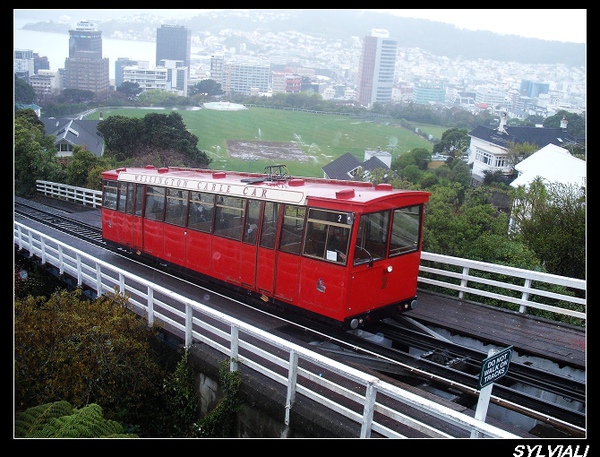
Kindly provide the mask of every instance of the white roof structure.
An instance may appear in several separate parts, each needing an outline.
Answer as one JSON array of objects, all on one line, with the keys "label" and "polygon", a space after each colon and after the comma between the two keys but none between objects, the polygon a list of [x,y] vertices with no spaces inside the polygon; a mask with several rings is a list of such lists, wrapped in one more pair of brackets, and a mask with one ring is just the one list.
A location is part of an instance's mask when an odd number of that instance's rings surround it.
[{"label": "white roof structure", "polygon": [[509,184],[513,187],[527,186],[537,177],[541,177],[549,182],[556,183],[561,183],[567,185],[572,184],[582,186],[586,186],[586,162],[571,155],[568,150],[550,143],[516,165],[515,168],[519,174],[517,178]]}]

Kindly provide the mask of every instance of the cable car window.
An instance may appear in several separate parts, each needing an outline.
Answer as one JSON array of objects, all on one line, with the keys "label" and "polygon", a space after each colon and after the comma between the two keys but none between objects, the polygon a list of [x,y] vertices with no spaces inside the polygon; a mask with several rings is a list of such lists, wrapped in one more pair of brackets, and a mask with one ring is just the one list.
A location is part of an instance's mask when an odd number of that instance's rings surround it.
[{"label": "cable car window", "polygon": [[142,214],[143,200],[143,196],[144,186],[140,184],[141,185],[136,185],[135,196],[135,203],[134,214],[137,216],[141,216]]},{"label": "cable car window", "polygon": [[361,215],[358,230],[354,255],[354,265],[356,265],[376,260],[385,258],[389,232],[390,212],[386,211]]},{"label": "cable car window", "polygon": [[260,214],[261,201],[257,200],[248,200],[247,205],[246,218],[243,235],[243,242],[250,244],[256,244],[258,228],[258,225]]},{"label": "cable car window", "polygon": [[128,214],[132,214],[133,204],[134,191],[135,183],[128,183],[127,191],[127,195],[125,212]]},{"label": "cable car window", "polygon": [[266,248],[273,249],[275,245],[276,240],[278,216],[280,204],[273,202],[265,202],[265,205],[262,223],[260,246]]},{"label": "cable car window", "polygon": [[126,182],[119,182],[118,187],[118,192],[117,211],[122,212],[126,212],[127,186],[129,184]]},{"label": "cable car window", "polygon": [[214,234],[217,235],[241,241],[243,225],[245,198],[226,196],[217,197]]},{"label": "cable car window", "polygon": [[300,249],[305,216],[306,212],[306,208],[302,206],[289,205],[285,205],[280,244],[279,249],[282,251],[294,254],[300,254]]},{"label": "cable car window", "polygon": [[214,202],[215,198],[214,194],[203,193],[192,191],[190,198],[189,212],[188,227],[197,230],[208,233],[210,233],[212,229],[213,216],[214,210]]},{"label": "cable car window", "polygon": [[321,258],[328,261],[345,264],[347,259],[351,225],[353,220],[353,215],[348,213],[321,210],[310,208],[308,213],[307,226],[303,253],[305,256]]},{"label": "cable car window", "polygon": [[117,204],[117,194],[118,192],[117,181],[109,180],[105,180],[103,184],[103,207],[112,210],[116,210]]},{"label": "cable car window", "polygon": [[392,232],[390,246],[390,256],[393,256],[417,250],[419,246],[421,213],[422,209],[421,205],[395,209],[393,213]]},{"label": "cable car window", "polygon": [[146,193],[145,216],[147,219],[152,220],[162,221],[164,217],[165,197],[165,188],[153,186],[147,186]]},{"label": "cable car window", "polygon": [[166,205],[165,222],[184,227],[186,222],[188,201],[188,195],[189,191],[184,191],[176,189],[168,189],[167,194]]}]

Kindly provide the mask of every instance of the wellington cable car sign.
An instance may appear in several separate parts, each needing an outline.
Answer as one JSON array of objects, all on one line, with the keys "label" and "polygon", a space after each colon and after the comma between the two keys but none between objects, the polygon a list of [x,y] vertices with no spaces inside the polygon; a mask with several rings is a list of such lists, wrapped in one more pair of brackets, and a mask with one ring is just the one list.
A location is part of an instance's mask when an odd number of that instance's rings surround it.
[{"label": "wellington cable car sign", "polygon": [[483,360],[479,380],[479,387],[480,389],[496,381],[506,375],[508,371],[512,353],[512,346],[511,346],[490,356]]}]

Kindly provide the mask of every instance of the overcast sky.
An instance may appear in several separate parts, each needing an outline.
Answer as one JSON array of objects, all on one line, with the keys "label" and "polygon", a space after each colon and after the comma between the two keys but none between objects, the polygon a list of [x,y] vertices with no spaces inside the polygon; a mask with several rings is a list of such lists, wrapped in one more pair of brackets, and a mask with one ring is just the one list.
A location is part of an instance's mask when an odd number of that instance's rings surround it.
[{"label": "overcast sky", "polygon": [[[386,10],[375,10],[405,17],[412,17],[453,24],[462,29],[475,30],[486,30],[496,33],[548,40],[581,43],[586,43],[587,29],[587,9],[388,9]],[[53,9],[48,11],[47,19],[55,20],[62,15],[75,19],[86,18],[106,19],[144,13],[172,18],[189,17],[209,10],[189,9],[107,9],[102,10],[92,9],[87,10],[75,9]],[[41,11],[40,10],[14,10],[16,18],[26,18],[29,11]]]},{"label": "overcast sky", "polygon": [[419,18],[452,24],[460,28],[471,30],[485,30],[500,34],[515,35],[546,40],[580,43],[586,43],[587,9],[581,9],[397,9],[395,10],[376,10],[380,11],[387,11],[398,16]]}]

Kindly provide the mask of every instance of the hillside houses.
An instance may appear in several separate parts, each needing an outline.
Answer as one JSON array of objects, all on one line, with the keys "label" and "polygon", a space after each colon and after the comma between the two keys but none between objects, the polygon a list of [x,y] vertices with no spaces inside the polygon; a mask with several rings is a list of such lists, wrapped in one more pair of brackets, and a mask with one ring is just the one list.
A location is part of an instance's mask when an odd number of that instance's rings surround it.
[{"label": "hillside houses", "polygon": [[376,150],[365,150],[364,159],[362,162],[354,155],[350,153],[346,153],[323,167],[324,174],[324,178],[344,180],[354,180],[363,173],[368,176],[370,171],[377,169],[390,169],[392,157],[390,153],[382,150],[379,148]]},{"label": "hillside houses", "polygon": [[496,129],[480,126],[476,127],[468,134],[471,138],[468,161],[472,167],[471,184],[475,186],[482,184],[486,173],[492,173],[499,172],[509,174],[512,170],[512,166],[508,161],[509,143],[521,144],[526,143],[537,145],[540,149],[550,144],[563,148],[577,143],[576,139],[567,133],[567,122],[564,118],[560,128],[515,127],[506,125],[506,113],[501,118],[500,126]]},{"label": "hillside houses", "polygon": [[46,135],[56,135],[55,145],[58,149],[57,153],[57,157],[67,157],[71,156],[75,146],[81,146],[98,157],[102,157],[104,150],[104,141],[97,131],[97,126],[101,120],[74,119],[68,118],[49,118],[45,119],[40,119],[44,125]]},{"label": "hillside houses", "polygon": [[515,167],[518,173],[518,177],[510,183],[511,187],[527,186],[537,178],[541,178],[548,182],[586,187],[586,162],[571,155],[568,150],[552,144],[549,144],[544,147],[519,163]]}]

